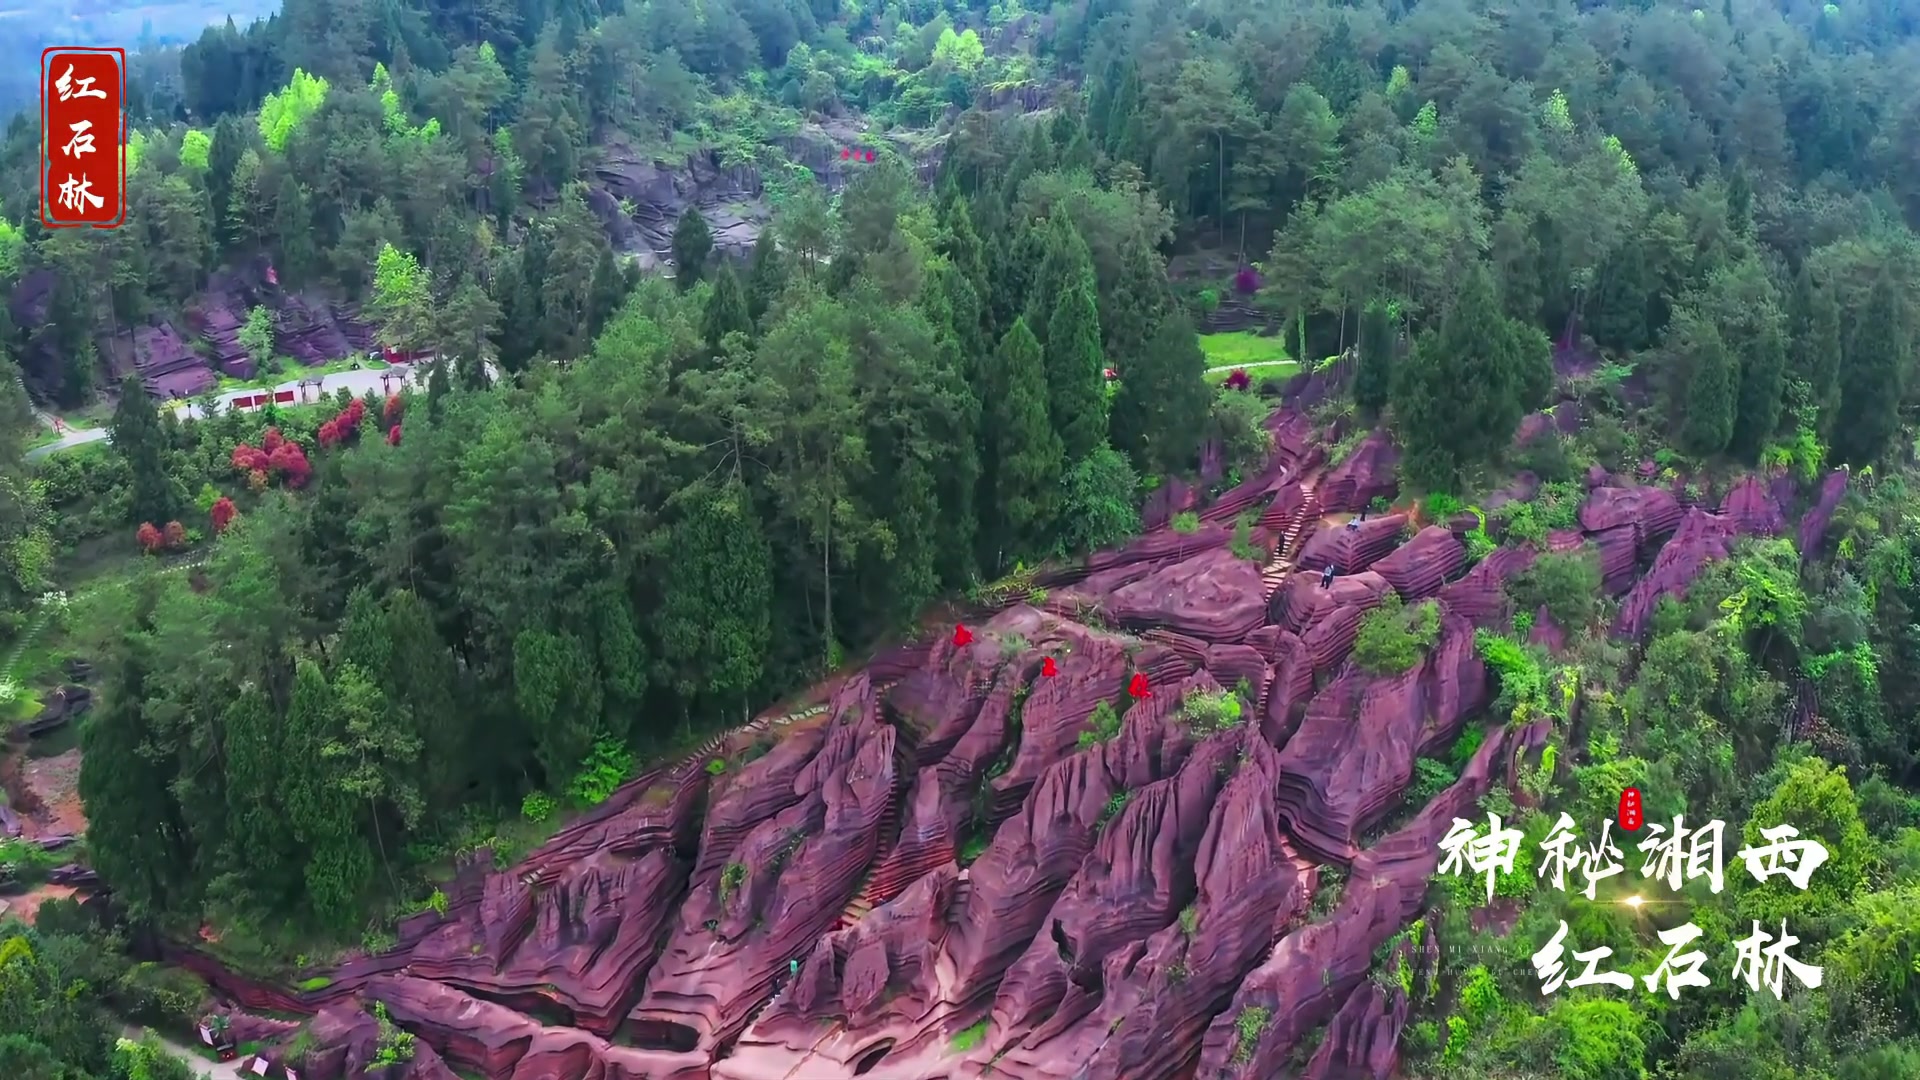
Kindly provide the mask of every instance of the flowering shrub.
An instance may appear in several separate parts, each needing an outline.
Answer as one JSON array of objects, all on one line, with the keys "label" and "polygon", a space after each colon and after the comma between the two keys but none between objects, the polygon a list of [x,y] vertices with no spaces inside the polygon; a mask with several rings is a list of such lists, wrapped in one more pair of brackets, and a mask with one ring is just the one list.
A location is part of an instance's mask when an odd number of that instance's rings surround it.
[{"label": "flowering shrub", "polygon": [[311,475],[311,466],[298,443],[282,442],[269,455],[268,467],[283,479],[287,487],[296,489],[304,487]]},{"label": "flowering shrub", "polygon": [[222,496],[213,503],[210,512],[211,519],[216,534],[223,533],[237,515],[237,508],[230,498]]},{"label": "flowering shrub", "polygon": [[1228,389],[1238,391],[1247,391],[1250,386],[1250,376],[1244,368],[1235,368],[1229,375],[1225,383]]},{"label": "flowering shrub", "polygon": [[334,418],[320,425],[318,435],[322,448],[331,448],[351,442],[357,435],[364,420],[366,409],[364,400],[355,399]]},{"label": "flowering shrub", "polygon": [[161,531],[151,523],[141,523],[136,532],[136,540],[143,551],[148,554],[158,553],[165,541]]},{"label": "flowering shrub", "polygon": [[167,523],[162,533],[165,546],[169,549],[178,549],[185,546],[187,542],[187,537],[184,525],[176,520]]},{"label": "flowering shrub", "polygon": [[399,424],[404,411],[404,401],[399,393],[395,393],[388,396],[382,409],[382,420],[384,425],[391,428]]},{"label": "flowering shrub", "polygon": [[389,430],[386,437],[388,444],[392,446],[398,446],[401,440],[402,430],[401,425],[395,424]]}]

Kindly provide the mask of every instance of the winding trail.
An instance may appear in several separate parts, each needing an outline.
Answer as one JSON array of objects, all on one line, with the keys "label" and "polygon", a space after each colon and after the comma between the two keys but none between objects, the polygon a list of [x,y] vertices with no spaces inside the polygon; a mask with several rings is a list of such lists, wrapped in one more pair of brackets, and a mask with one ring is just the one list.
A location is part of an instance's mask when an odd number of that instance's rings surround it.
[{"label": "winding trail", "polygon": [[216,1080],[255,1080],[250,1075],[241,1072],[238,1060],[231,1062],[212,1062],[190,1049],[150,1029],[137,1025],[127,1024],[123,1029],[123,1034],[127,1039],[138,1041],[147,1036],[151,1035],[167,1053],[186,1064],[197,1078]]}]

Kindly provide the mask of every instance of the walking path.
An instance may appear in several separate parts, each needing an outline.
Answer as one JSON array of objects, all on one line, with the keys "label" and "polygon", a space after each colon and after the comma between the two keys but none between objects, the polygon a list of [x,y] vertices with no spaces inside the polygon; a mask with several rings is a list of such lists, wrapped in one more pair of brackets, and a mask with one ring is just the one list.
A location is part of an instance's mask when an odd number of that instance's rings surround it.
[{"label": "walking path", "polygon": [[[344,371],[317,377],[321,394],[329,395],[342,388],[359,397],[369,392],[399,391],[404,385],[423,386],[427,375],[426,364],[416,364]],[[61,422],[46,412],[35,410],[42,422],[63,434],[60,440],[28,451],[27,459],[37,459],[58,451],[106,439],[110,433],[107,428],[77,428]],[[237,398],[249,398],[267,392],[269,388],[249,388],[222,393],[217,399],[222,407],[228,407]],[[200,411],[194,401],[173,404],[173,413],[182,420],[201,419]],[[271,388],[271,392],[302,394],[302,383],[312,379],[294,379]]]},{"label": "walking path", "polygon": [[214,1080],[256,1080],[248,1074],[241,1073],[238,1062],[213,1062],[184,1046],[146,1028],[129,1024],[124,1027],[123,1034],[127,1039],[138,1042],[145,1036],[151,1035],[167,1053],[186,1064],[196,1078],[210,1078]]},{"label": "walking path", "polygon": [[1288,365],[1297,366],[1297,362],[1289,359],[1261,361],[1239,364],[1230,364],[1206,368],[1206,375],[1243,369],[1250,369]]}]

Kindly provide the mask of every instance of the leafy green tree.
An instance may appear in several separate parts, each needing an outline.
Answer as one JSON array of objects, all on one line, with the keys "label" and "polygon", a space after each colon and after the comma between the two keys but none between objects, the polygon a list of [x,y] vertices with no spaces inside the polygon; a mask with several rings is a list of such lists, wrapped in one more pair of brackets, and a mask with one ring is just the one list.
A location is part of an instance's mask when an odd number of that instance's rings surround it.
[{"label": "leafy green tree", "polygon": [[1109,447],[1103,446],[1073,465],[1064,476],[1061,500],[1061,547],[1069,553],[1087,552],[1119,545],[1136,535],[1140,526],[1140,517],[1133,500],[1139,487],[1139,478],[1126,457]]},{"label": "leafy green tree", "polygon": [[132,524],[153,523],[159,525],[176,518],[182,501],[168,472],[171,442],[151,398],[137,375],[129,375],[123,382],[110,429],[113,450],[124,460],[131,475],[129,510]]},{"label": "leafy green tree", "polygon": [[1455,490],[1466,468],[1490,459],[1507,445],[1517,424],[1551,376],[1550,347],[1543,334],[1503,315],[1488,271],[1478,265],[1469,272],[1457,299],[1438,328],[1421,336],[1409,361],[1401,366],[1392,394],[1395,433],[1406,451],[1405,470],[1411,480],[1431,490]]},{"label": "leafy green tree", "polygon": [[1045,549],[1057,512],[1057,491],[1064,467],[1064,450],[1060,439],[1047,419],[1046,387],[1039,347],[1023,319],[1017,319],[994,355],[988,381],[993,390],[985,399],[985,425],[991,450],[989,516],[1001,525],[995,534],[992,563],[998,568],[1009,564],[1016,556],[1036,554]]},{"label": "leafy green tree", "polygon": [[707,261],[713,249],[713,240],[707,221],[697,208],[690,206],[681,216],[673,234],[672,245],[676,280],[683,292],[704,276]]}]

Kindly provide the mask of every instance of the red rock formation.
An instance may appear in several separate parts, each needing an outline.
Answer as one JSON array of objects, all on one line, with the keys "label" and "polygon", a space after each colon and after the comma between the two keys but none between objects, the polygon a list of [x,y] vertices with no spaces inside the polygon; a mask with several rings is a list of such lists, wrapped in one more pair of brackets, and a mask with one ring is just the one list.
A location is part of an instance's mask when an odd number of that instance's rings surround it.
[{"label": "red rock formation", "polygon": [[1445,583],[1467,568],[1467,549],[1449,528],[1429,526],[1416,533],[1412,540],[1372,564],[1371,568],[1387,580],[1404,600],[1412,602],[1436,595]]},{"label": "red rock formation", "polygon": [[[1438,843],[1455,816],[1472,816],[1474,803],[1490,788],[1521,740],[1504,730],[1489,737],[1465,769],[1460,780],[1437,797],[1409,824],[1356,857],[1338,906],[1330,917],[1283,936],[1268,958],[1244,978],[1230,1005],[1211,1020],[1200,1059],[1199,1076],[1253,1080],[1290,1075],[1288,1060],[1305,1035],[1332,1018],[1368,974],[1375,952],[1411,921],[1424,904],[1428,884],[1440,861]],[[1260,1009],[1265,1019],[1252,1046],[1243,1045],[1238,1029],[1241,1014],[1249,1009]]]},{"label": "red rock formation", "polygon": [[1647,574],[1634,585],[1624,601],[1613,631],[1617,637],[1638,638],[1645,630],[1659,599],[1664,596],[1681,596],[1707,564],[1727,558],[1738,529],[1727,519],[1695,509],[1689,511],[1678,532],[1661,550]]},{"label": "red rock formation", "polygon": [[1721,504],[1719,513],[1730,520],[1741,532],[1752,535],[1776,536],[1785,531],[1786,523],[1780,506],[1760,477],[1750,475],[1736,482]]},{"label": "red rock formation", "polygon": [[1295,562],[1301,570],[1320,571],[1331,565],[1338,574],[1353,574],[1366,570],[1401,544],[1408,520],[1405,514],[1395,514],[1358,522],[1351,529],[1346,523],[1321,526],[1304,544]]},{"label": "red rock formation", "polygon": [[1347,457],[1328,470],[1318,489],[1321,503],[1330,512],[1356,512],[1367,507],[1377,497],[1391,498],[1399,491],[1395,474],[1400,453],[1385,430],[1376,430],[1365,437]]},{"label": "red rock formation", "polygon": [[1505,590],[1505,582],[1530,567],[1537,554],[1530,549],[1502,547],[1490,553],[1458,580],[1443,587],[1438,595],[1443,611],[1466,619],[1479,627],[1505,626],[1511,615],[1511,605]]},{"label": "red rock formation", "polygon": [[1803,559],[1813,558],[1820,549],[1833,513],[1846,493],[1850,477],[1849,471],[1843,467],[1828,474],[1822,483],[1816,503],[1802,517],[1797,532],[1799,548]]},{"label": "red rock formation", "polygon": [[1581,528],[1590,533],[1603,533],[1617,528],[1633,526],[1635,544],[1643,545],[1672,532],[1680,522],[1682,509],[1672,492],[1661,488],[1637,487],[1603,487],[1595,489],[1581,507],[1578,515]]},{"label": "red rock formation", "polygon": [[1601,572],[1603,593],[1616,597],[1631,587],[1638,573],[1641,535],[1638,526],[1628,523],[1602,531],[1589,533],[1587,539],[1596,550]]},{"label": "red rock formation", "polygon": [[1141,580],[1120,588],[1109,597],[1105,607],[1113,621],[1130,629],[1162,627],[1211,641],[1238,641],[1263,624],[1266,606],[1260,581],[1261,568],[1221,548],[1168,566]]}]

